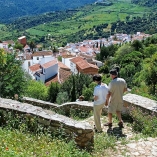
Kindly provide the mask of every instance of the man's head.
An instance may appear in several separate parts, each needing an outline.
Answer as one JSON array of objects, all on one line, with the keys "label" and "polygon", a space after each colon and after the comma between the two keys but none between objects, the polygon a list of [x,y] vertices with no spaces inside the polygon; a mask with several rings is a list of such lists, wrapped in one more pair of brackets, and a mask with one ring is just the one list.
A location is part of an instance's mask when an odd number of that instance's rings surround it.
[{"label": "man's head", "polygon": [[82,94],[80,97],[79,95],[79,100],[82,101],[84,100],[84,96]]},{"label": "man's head", "polygon": [[93,76],[93,81],[101,82],[102,77],[98,74],[97,74]]},{"label": "man's head", "polygon": [[110,75],[112,78],[113,79],[118,76],[118,73],[116,69],[112,69],[111,71],[110,69]]}]

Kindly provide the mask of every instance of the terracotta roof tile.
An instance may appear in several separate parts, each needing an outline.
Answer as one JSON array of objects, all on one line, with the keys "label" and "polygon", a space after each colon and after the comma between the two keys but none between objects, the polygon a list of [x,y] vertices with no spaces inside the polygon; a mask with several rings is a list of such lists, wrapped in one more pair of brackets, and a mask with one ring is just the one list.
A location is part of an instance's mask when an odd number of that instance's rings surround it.
[{"label": "terracotta roof tile", "polygon": [[71,58],[76,56],[72,55],[69,55],[66,53],[67,54],[62,54],[62,57],[65,58]]},{"label": "terracotta roof tile", "polygon": [[53,82],[54,84],[54,82],[58,82],[58,74],[54,75],[54,76],[50,78],[45,81],[45,85],[48,86]]},{"label": "terracotta roof tile", "polygon": [[96,68],[94,69],[99,69],[96,65],[89,63],[87,63],[91,66],[90,67]]},{"label": "terracotta roof tile", "polygon": [[70,70],[70,68],[66,66],[66,65],[59,61],[58,62],[58,66],[63,69],[67,69]]},{"label": "terracotta roof tile", "polygon": [[76,64],[76,63],[81,61],[85,59],[84,58],[79,56],[77,57],[76,57],[70,60],[72,62]]},{"label": "terracotta roof tile", "polygon": [[82,61],[76,63],[78,67],[79,66],[81,69],[85,69],[89,67],[90,67],[88,62],[86,60],[82,60]]},{"label": "terracotta roof tile", "polygon": [[82,52],[88,52],[93,50],[89,47],[83,46],[82,46],[78,48],[80,49],[79,50]]},{"label": "terracotta roof tile", "polygon": [[14,41],[12,40],[6,40],[8,41],[3,41],[5,42],[12,45],[13,43],[14,45]]},{"label": "terracotta roof tile", "polygon": [[59,69],[59,76],[60,82],[59,82],[58,78],[58,74],[57,74],[45,81],[45,85],[48,86],[52,83],[50,82],[56,82],[62,83],[68,79],[68,77],[73,73],[69,70],[61,69]]},{"label": "terracotta roof tile", "polygon": [[55,59],[53,60],[48,62],[40,66],[44,67],[42,68],[47,68],[52,66],[56,64],[57,64],[57,60]]},{"label": "terracotta roof tile", "polygon": [[25,54],[25,60],[32,60],[32,54]]},{"label": "terracotta roof tile", "polygon": [[29,67],[30,70],[34,72],[40,70],[41,68],[40,69],[40,64],[36,64],[34,65]]},{"label": "terracotta roof tile", "polygon": [[25,45],[24,49],[30,49],[29,45]]},{"label": "terracotta roof tile", "polygon": [[99,69],[98,68],[96,65],[88,63],[86,60],[81,60],[83,61],[77,62],[77,66],[81,69],[83,70],[84,69],[90,68],[90,67],[95,69]]},{"label": "terracotta roof tile", "polygon": [[53,55],[52,51],[40,51],[33,53],[33,56],[46,56]]},{"label": "terracotta roof tile", "polygon": [[60,67],[59,71],[59,75],[61,83],[65,82],[72,73],[70,70],[61,69]]},{"label": "terracotta roof tile", "polygon": [[[87,58],[93,58],[93,55],[89,55],[81,53],[80,52],[80,56]],[[93,53],[92,52],[92,54],[93,54]]]}]

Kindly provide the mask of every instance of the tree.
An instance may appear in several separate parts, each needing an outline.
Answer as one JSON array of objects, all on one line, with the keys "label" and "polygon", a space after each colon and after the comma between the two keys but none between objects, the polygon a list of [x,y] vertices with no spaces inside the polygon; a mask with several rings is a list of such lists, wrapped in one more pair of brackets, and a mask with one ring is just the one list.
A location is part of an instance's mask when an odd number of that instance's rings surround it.
[{"label": "tree", "polygon": [[145,79],[146,84],[149,86],[150,92],[150,93],[154,95],[157,94],[156,89],[157,91],[157,53],[156,53],[149,59],[145,59],[144,62],[143,66],[144,66],[143,70],[143,74]]},{"label": "tree", "polygon": [[97,84],[94,82],[92,82],[87,89],[87,87],[84,87],[82,92],[84,97],[84,100],[89,101],[93,101],[93,94],[94,88]]},{"label": "tree", "polygon": [[73,74],[72,77],[72,84],[71,97],[71,101],[73,101],[71,102],[76,101],[76,93],[75,82],[75,78]]},{"label": "tree", "polygon": [[57,94],[59,93],[59,89],[60,87],[59,83],[55,82],[57,83],[54,83],[52,82],[49,87],[48,92],[48,101],[52,102],[52,103],[56,102]]},{"label": "tree", "polygon": [[114,57],[114,61],[116,64],[120,63],[121,59],[124,58],[125,55],[128,54],[134,50],[135,49],[128,44],[124,44],[126,45],[123,45],[116,51],[114,56],[115,58]]},{"label": "tree", "polygon": [[32,51],[33,53],[33,51],[36,46],[34,42],[35,41],[30,41],[29,45]]},{"label": "tree", "polygon": [[22,50],[23,49],[23,45],[17,42],[16,42],[14,46],[14,49],[17,49]]},{"label": "tree", "polygon": [[157,46],[153,44],[150,44],[149,46],[145,48],[143,53],[144,57],[145,58],[146,58],[152,55],[156,52],[157,52]]},{"label": "tree", "polygon": [[57,96],[56,100],[57,104],[62,104],[66,102],[68,102],[69,98],[67,92],[59,92],[57,95]]},{"label": "tree", "polygon": [[53,50],[54,53],[59,52],[59,51],[54,45]]},{"label": "tree", "polygon": [[25,74],[23,70],[22,71],[21,63],[22,65],[21,61],[15,59],[16,54],[7,53],[2,49],[0,49],[0,97],[13,98],[16,93],[19,97],[23,95],[27,84],[27,79]]},{"label": "tree", "polygon": [[105,57],[106,59],[109,55],[109,51],[108,47],[102,47],[100,53],[100,60],[103,61]]},{"label": "tree", "polygon": [[48,97],[48,87],[47,87],[41,82],[36,81],[34,80],[30,80],[28,83],[28,85],[26,89],[25,96],[31,97],[37,99],[43,100],[46,101]]},{"label": "tree", "polygon": [[[142,53],[138,51],[134,51],[127,53],[125,51],[125,53],[118,50],[119,54],[118,53],[114,60],[115,61],[113,62],[121,67],[120,72],[120,77],[123,77],[126,81],[129,87],[133,85],[132,78],[133,80],[133,78],[136,73],[137,72],[141,70],[141,63],[140,65],[142,58],[143,54]],[[122,55],[120,57],[120,54],[124,54]]]},{"label": "tree", "polygon": [[0,65],[2,66],[6,64],[7,54],[4,50],[5,49],[1,49],[0,47]]},{"label": "tree", "polygon": [[134,40],[132,44],[133,48],[134,46],[135,51],[140,51],[138,50],[143,49],[143,45],[142,42],[141,42],[138,40]]},{"label": "tree", "polygon": [[[76,97],[80,97],[78,96],[82,95],[82,91],[85,85],[85,87],[86,87],[90,86],[89,85],[92,81],[91,75],[90,77],[89,75],[80,73],[81,74],[73,75],[72,75],[61,85],[60,92],[62,92],[66,91],[68,95],[69,101],[74,101],[74,98],[76,101]],[[75,96],[73,95],[74,93],[75,95]]]}]

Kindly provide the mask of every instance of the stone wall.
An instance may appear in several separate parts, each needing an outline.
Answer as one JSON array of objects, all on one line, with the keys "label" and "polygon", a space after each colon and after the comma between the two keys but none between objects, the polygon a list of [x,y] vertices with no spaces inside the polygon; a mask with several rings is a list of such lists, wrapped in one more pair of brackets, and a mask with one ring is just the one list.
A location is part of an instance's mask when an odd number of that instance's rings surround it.
[{"label": "stone wall", "polygon": [[[24,101],[23,103],[9,99],[4,99],[0,98],[0,109],[3,110],[15,111],[19,113],[19,114],[23,114],[37,117],[39,123],[46,125],[44,126],[49,126],[51,131],[54,132],[58,129],[63,129],[67,137],[74,138],[75,141],[78,146],[82,148],[88,148],[93,145],[94,141],[94,137],[93,126],[86,122],[77,121],[70,118],[57,113],[57,112],[62,111],[64,111],[65,115],[69,115],[70,110],[74,108],[74,110],[79,108],[82,111],[90,112],[93,111],[93,102],[81,101],[83,102],[70,102],[60,105],[47,102],[39,100],[26,97],[22,100]],[[149,112],[153,112],[157,117],[157,102],[153,100],[140,96],[133,94],[127,94],[122,98],[124,98],[124,102],[123,113],[126,113],[125,114],[129,112],[132,106],[140,107],[141,108]],[[107,109],[105,106],[103,109],[103,113],[105,114],[107,113]]]},{"label": "stone wall", "polygon": [[[84,101],[72,102],[68,102],[61,105],[56,104],[48,102],[42,101],[43,100],[39,100],[32,98],[24,97],[23,100],[24,102],[37,106],[39,106],[46,109],[50,109],[56,112],[60,112],[64,111],[65,116],[66,115],[69,115],[70,110],[73,109],[78,109],[83,112],[86,111],[84,112],[89,112],[93,111],[93,102]],[[107,108],[104,108],[103,110],[103,114],[107,114]]]},{"label": "stone wall", "polygon": [[157,101],[149,99],[150,98],[143,97],[138,95],[132,94],[131,95],[130,93],[125,95],[123,96],[124,102],[123,114],[124,113],[125,113],[129,112],[132,107],[133,106],[137,107],[141,109],[143,110],[141,111],[147,112],[151,114],[153,111],[154,115],[156,115],[157,117]]},{"label": "stone wall", "polygon": [[[90,124],[86,122],[76,121],[68,117],[61,115],[57,114],[57,113],[50,110],[43,109],[43,108],[26,103],[22,103],[14,100],[8,99],[4,99],[0,98],[0,110],[12,111],[16,111],[17,114],[22,114],[28,117],[36,117],[38,122],[46,126],[50,126],[49,127],[52,132],[54,132],[59,129],[60,129],[64,130],[65,136],[69,138],[74,138],[74,140],[79,147],[84,148],[91,148],[89,147],[93,146],[94,140],[94,133],[92,128]],[[2,120],[1,118],[0,116],[0,120]]]},{"label": "stone wall", "polygon": [[[68,115],[70,111],[70,109],[74,109],[78,108],[83,111],[91,112],[93,109],[93,102],[84,101],[76,102],[70,102],[60,105],[55,104],[35,99],[25,97],[24,100],[25,102],[30,103],[34,105],[41,106],[41,107],[51,109],[57,112],[57,111],[62,110]],[[144,97],[137,95],[128,93],[130,94],[123,95],[124,105],[122,113],[127,114],[130,110],[132,106],[135,106],[140,108],[144,110],[145,111],[150,112],[154,112],[154,113],[157,117],[157,101],[149,99],[149,98]],[[102,114],[107,114],[107,108],[105,107],[104,106]]]}]

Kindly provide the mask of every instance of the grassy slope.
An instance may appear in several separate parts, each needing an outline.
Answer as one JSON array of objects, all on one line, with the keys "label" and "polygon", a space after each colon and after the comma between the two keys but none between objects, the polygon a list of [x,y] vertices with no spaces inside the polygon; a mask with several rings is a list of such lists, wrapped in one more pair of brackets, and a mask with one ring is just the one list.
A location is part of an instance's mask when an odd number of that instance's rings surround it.
[{"label": "grassy slope", "polygon": [[[40,25],[37,26],[26,30],[26,31],[29,35],[31,38],[35,36],[38,38],[39,37],[45,36],[49,34],[51,34],[53,38],[59,42],[66,40],[66,36],[68,36],[82,30],[88,30],[94,26],[99,25],[105,23],[109,23],[109,24],[118,20],[125,20],[127,15],[131,15],[132,17],[137,16],[141,16],[145,13],[150,12],[150,8],[143,7],[132,4],[131,5],[131,0],[123,0],[119,1],[115,1],[113,5],[109,6],[92,5],[84,6],[86,7],[80,9],[72,18],[68,19],[58,22],[52,22]],[[9,33],[11,32],[7,32],[4,30],[0,29],[0,39],[2,39],[6,37],[10,37],[11,38],[15,36]],[[90,33],[90,31],[87,32]],[[21,31],[20,34],[22,34]]]},{"label": "grassy slope", "polygon": [[53,22],[48,24],[42,25],[26,30],[30,35],[36,35],[41,36],[49,34],[52,34],[55,39],[62,37],[62,40],[64,40],[63,36],[71,35],[72,34],[82,30],[86,30],[91,28],[94,26],[99,25],[105,23],[111,23],[117,21],[118,19],[123,20],[125,20],[126,16],[131,15],[132,15],[132,17],[139,15],[137,16],[142,16],[143,14],[144,13],[149,12],[149,9],[135,5],[130,3],[130,1],[124,3],[124,1],[120,1],[122,2],[115,2],[114,5],[110,6],[104,6],[90,5],[83,8],[72,17],[71,19],[58,22]]},{"label": "grassy slope", "polygon": [[84,151],[80,152],[79,150],[75,148],[73,143],[71,142],[67,144],[67,143],[62,140],[56,139],[52,139],[51,137],[43,135],[35,135],[28,133],[23,133],[17,130],[13,130],[5,129],[0,128],[0,141],[1,139],[0,148],[0,156],[3,157],[37,157],[35,156],[42,157],[73,157],[77,156],[84,157],[88,157],[91,155],[90,154]]}]

